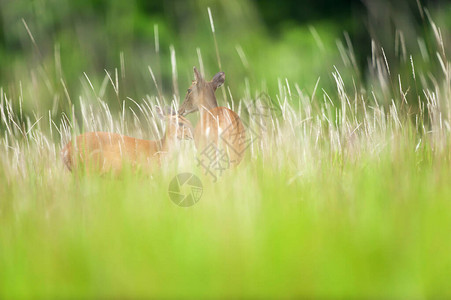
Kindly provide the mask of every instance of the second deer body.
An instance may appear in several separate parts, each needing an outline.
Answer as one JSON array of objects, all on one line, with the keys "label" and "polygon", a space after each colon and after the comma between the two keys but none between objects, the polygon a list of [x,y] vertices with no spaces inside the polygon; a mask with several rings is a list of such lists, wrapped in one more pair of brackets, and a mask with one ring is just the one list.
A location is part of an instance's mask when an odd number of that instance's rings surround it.
[{"label": "second deer body", "polygon": [[109,132],[92,132],[83,134],[76,137],[74,141],[69,142],[61,151],[63,161],[69,170],[73,170],[82,167],[88,172],[92,172],[103,173],[107,172],[120,173],[124,166],[128,165],[134,169],[139,167],[146,170],[152,170],[156,168],[160,165],[162,157],[175,148],[178,140],[192,138],[192,127],[189,121],[183,117],[178,115],[167,116],[166,131],[161,140],[148,140],[138,139]]}]

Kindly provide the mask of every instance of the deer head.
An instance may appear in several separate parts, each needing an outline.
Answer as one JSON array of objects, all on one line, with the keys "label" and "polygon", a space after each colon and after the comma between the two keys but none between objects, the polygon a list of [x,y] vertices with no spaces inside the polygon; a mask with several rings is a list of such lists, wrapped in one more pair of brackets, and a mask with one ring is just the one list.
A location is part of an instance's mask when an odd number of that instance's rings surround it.
[{"label": "deer head", "polygon": [[164,111],[159,107],[157,106],[155,110],[159,118],[166,121],[166,127],[165,138],[175,138],[179,140],[186,139],[193,139],[193,127],[190,121],[181,115],[176,112],[176,111],[166,107]]},{"label": "deer head", "polygon": [[215,90],[219,87],[224,83],[225,79],[225,72],[219,72],[213,77],[211,81],[206,81],[199,72],[196,67],[193,67],[195,80],[194,80],[189,88],[188,87],[187,93],[183,102],[179,109],[178,114],[181,115],[185,115],[199,110],[200,109],[205,109],[209,110],[213,108],[218,106],[215,95]]}]

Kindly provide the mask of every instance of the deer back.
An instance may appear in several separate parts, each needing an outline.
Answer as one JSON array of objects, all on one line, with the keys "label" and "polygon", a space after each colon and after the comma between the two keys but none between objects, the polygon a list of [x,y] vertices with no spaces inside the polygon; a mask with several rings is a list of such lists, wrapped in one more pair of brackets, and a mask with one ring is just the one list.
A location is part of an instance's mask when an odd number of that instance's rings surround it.
[{"label": "deer back", "polygon": [[88,172],[93,171],[103,173],[110,171],[116,173],[120,173],[124,166],[128,165],[134,170],[139,167],[151,171],[156,167],[161,166],[161,157],[165,155],[171,150],[175,149],[177,141],[183,139],[192,139],[192,126],[190,122],[182,116],[176,115],[165,116],[167,120],[166,132],[161,140],[154,141],[138,139],[114,133],[104,132],[92,132],[83,134],[76,137],[74,141],[67,144],[61,152],[63,161],[70,171],[81,166]]},{"label": "deer back", "polygon": [[151,154],[156,151],[157,146],[154,141],[143,140],[108,132],[91,132],[80,135],[75,138],[75,143],[70,141],[62,151],[62,155],[63,161],[70,171],[81,166],[88,172],[98,172],[103,173],[113,171],[114,173],[121,172],[124,166],[128,165],[133,168],[137,165],[146,165],[152,163],[158,163],[158,159],[153,159]]}]

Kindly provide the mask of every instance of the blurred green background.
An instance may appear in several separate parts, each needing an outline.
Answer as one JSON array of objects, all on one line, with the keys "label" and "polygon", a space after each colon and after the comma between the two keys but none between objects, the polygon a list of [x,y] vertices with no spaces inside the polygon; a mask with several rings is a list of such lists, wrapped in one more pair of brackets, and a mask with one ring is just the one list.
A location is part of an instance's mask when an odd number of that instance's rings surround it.
[{"label": "blurred green background", "polygon": [[[147,66],[152,68],[166,98],[170,100],[174,94],[183,96],[192,79],[192,65],[199,65],[198,50],[200,51],[207,76],[213,76],[219,69],[207,8],[211,8],[215,25],[220,57],[232,95],[237,98],[243,96],[246,85],[252,86],[252,91],[264,91],[274,95],[278,89],[278,79],[296,82],[302,91],[311,94],[319,77],[322,89],[336,86],[331,74],[336,66],[345,78],[351,76],[364,83],[371,74],[367,70],[371,53],[371,38],[383,45],[392,70],[402,69],[402,62],[409,62],[401,46],[399,32],[403,32],[402,41],[413,55],[420,55],[422,46],[428,50],[428,39],[418,41],[417,36],[428,37],[424,12],[418,8],[419,1],[398,1],[310,0],[306,1],[196,0],[185,1],[113,0],[48,0],[20,1],[0,0],[0,85],[14,100],[23,95],[26,110],[51,109],[55,98],[65,98],[64,85],[73,101],[81,95],[86,73],[96,90],[100,89],[107,71],[113,78],[117,67],[120,79],[118,95],[109,84],[105,90],[106,99],[113,106],[126,97],[140,99],[147,95],[158,95]],[[441,24],[445,40],[449,40],[447,33],[451,27],[451,5],[445,1],[421,1]],[[174,91],[171,63],[170,46],[175,50],[177,83]],[[52,109],[55,113],[68,109],[62,106]]]}]

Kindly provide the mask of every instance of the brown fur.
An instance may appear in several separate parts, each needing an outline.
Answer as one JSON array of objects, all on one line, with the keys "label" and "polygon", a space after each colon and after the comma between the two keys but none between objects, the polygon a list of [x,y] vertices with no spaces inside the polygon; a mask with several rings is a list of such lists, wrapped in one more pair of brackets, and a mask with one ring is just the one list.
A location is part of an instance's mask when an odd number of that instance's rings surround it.
[{"label": "brown fur", "polygon": [[114,133],[106,132],[91,132],[80,135],[75,138],[75,144],[71,141],[62,149],[61,153],[63,161],[69,170],[73,170],[82,167],[88,172],[94,172],[105,173],[107,172],[120,173],[125,165],[129,165],[133,170],[140,167],[146,170],[152,170],[160,166],[162,157],[168,153],[173,147],[177,140],[192,138],[192,127],[188,120],[180,116],[168,116],[166,133],[162,139],[157,141],[138,139]]},{"label": "brown fur", "polygon": [[233,166],[238,165],[242,159],[244,154],[246,133],[245,128],[237,114],[228,108],[222,107],[217,107],[206,111],[202,111],[200,121],[197,125],[194,132],[194,137],[197,149],[205,149],[209,143],[214,143],[219,148],[224,150],[228,155],[230,164]]},{"label": "brown fur", "polygon": [[225,74],[222,72],[217,73],[210,81],[205,81],[194,66],[195,80],[188,90],[186,97],[179,110],[179,114],[184,115],[199,110],[200,112],[200,120],[196,126],[194,133],[194,137],[197,149],[201,152],[211,143],[226,151],[229,156],[230,164],[234,166],[238,165],[241,161],[244,155],[246,140],[246,133],[244,125],[237,114],[231,110],[225,107],[218,107],[215,92],[218,87],[222,85],[225,79]]}]

